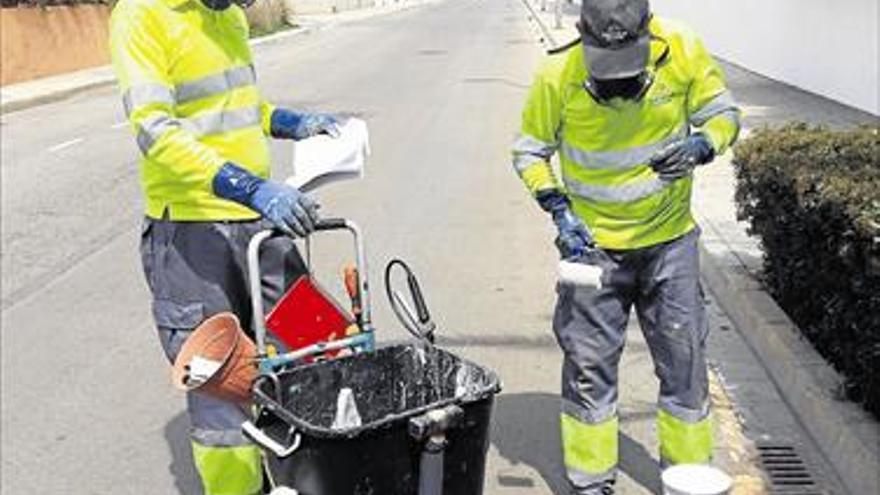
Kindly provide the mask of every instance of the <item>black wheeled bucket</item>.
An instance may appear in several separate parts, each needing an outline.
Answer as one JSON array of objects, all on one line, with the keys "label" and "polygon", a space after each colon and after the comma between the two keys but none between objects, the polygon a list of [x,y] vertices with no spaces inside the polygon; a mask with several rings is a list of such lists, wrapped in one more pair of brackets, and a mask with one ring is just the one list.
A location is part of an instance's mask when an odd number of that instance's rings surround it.
[{"label": "black wheeled bucket", "polygon": [[[489,428],[494,395],[500,391],[500,382],[493,372],[438,348],[420,343],[382,347],[372,352],[295,368],[260,378],[253,389],[260,412],[253,426],[266,453],[269,474],[274,478],[275,485],[293,488],[301,495],[419,495],[427,492],[450,495],[481,495],[483,491],[485,460],[489,444]],[[351,389],[361,421],[359,426],[344,428],[334,425],[340,393],[345,388]]]}]

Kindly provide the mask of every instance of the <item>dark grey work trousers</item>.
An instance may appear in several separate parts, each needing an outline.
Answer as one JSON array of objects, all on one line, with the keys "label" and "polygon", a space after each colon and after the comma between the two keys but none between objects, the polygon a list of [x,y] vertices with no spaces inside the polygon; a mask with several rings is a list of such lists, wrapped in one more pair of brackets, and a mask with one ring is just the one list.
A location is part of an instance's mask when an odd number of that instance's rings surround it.
[{"label": "dark grey work trousers", "polygon": [[[220,312],[231,312],[238,316],[245,331],[252,335],[252,313],[246,260],[248,244],[253,235],[269,227],[262,221],[228,222],[178,222],[146,218],[143,225],[141,251],[144,272],[153,297],[152,307],[160,341],[167,358],[173,361],[187,337],[204,320]],[[188,410],[192,426],[192,440],[207,447],[230,447],[249,444],[239,428],[248,415],[239,406],[195,392],[187,394]],[[266,309],[271,308],[291,284],[307,271],[292,238],[280,237],[264,242],[261,254],[263,299]]]},{"label": "dark grey work trousers", "polygon": [[711,454],[707,372],[705,349],[708,326],[699,277],[698,228],[683,237],[647,248],[610,252],[610,282],[600,289],[558,285],[559,294],[554,321],[554,330],[565,356],[562,372],[563,445],[568,476],[577,493],[601,493],[601,486],[615,478],[617,459],[617,424],[618,366],[624,346],[630,311],[634,306],[654,363],[654,371],[660,382],[658,405],[661,460],[665,463],[706,462]]}]

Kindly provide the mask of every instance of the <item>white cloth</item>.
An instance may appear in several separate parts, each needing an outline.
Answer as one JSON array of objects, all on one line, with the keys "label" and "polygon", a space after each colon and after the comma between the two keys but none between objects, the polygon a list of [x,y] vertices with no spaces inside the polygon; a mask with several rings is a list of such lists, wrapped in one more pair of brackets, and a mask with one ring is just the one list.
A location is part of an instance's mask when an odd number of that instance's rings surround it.
[{"label": "white cloth", "polygon": [[186,386],[190,390],[197,388],[205,383],[219,371],[223,364],[222,362],[212,360],[196,355],[192,359],[188,367],[188,378],[186,382]]},{"label": "white cloth", "polygon": [[287,179],[287,183],[303,191],[310,191],[333,181],[363,177],[366,158],[370,152],[368,128],[365,121],[355,118],[350,118],[339,125],[340,135],[336,138],[321,134],[295,143],[293,157],[293,176]]}]

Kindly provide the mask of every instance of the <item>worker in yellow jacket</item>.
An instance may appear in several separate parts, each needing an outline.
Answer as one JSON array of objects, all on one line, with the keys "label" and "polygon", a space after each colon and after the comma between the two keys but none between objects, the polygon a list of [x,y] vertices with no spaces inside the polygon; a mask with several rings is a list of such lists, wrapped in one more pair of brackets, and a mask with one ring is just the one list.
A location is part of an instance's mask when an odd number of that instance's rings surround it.
[{"label": "worker in yellow jacket", "polygon": [[[561,429],[565,468],[575,494],[612,494],[618,457],[617,370],[630,311],[634,306],[655,363],[655,372],[660,381],[658,426],[662,464],[707,463],[713,450],[704,349],[708,328],[699,281],[698,230],[690,210],[693,168],[711,162],[734,142],[739,130],[739,111],[725,85],[722,72],[695,33],[678,22],[652,16],[647,0],[583,0],[579,28],[581,39],[551,54],[538,72],[524,108],[521,133],[513,147],[513,166],[541,207],[551,215],[558,230],[557,246],[565,260],[597,266],[603,271],[601,288],[560,283],[553,327],[563,352]],[[558,153],[563,182],[558,181],[550,164],[551,157]]]},{"label": "worker in yellow jacket", "polygon": [[[120,0],[112,12],[110,42],[113,65],[119,80],[125,112],[133,128],[141,155],[140,170],[146,212],[140,246],[145,275],[153,296],[153,314],[164,351],[172,361],[189,334],[206,318],[223,311],[233,311],[247,328],[251,318],[245,259],[248,241],[254,233],[270,226],[291,234],[268,243],[262,252],[264,297],[270,305],[305,268],[292,237],[309,235],[318,219],[317,205],[294,187],[269,180],[270,160],[267,137],[302,139],[321,133],[337,134],[337,120],[330,115],[299,112],[272,107],[258,92],[248,37],[248,25],[242,9],[228,0]],[[254,495],[262,491],[261,459],[259,450],[243,437],[240,428],[248,413],[245,408],[195,392],[187,396],[193,455],[206,495]]]}]

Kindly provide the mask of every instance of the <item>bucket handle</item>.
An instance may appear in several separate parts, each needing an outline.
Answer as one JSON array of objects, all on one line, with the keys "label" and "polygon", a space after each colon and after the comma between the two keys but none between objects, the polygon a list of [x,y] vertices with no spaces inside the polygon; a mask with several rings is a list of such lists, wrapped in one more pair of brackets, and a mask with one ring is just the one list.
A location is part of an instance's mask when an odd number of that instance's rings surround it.
[{"label": "bucket handle", "polygon": [[302,440],[301,435],[291,428],[291,433],[294,433],[294,439],[292,444],[286,447],[276,441],[255,425],[252,421],[248,420],[243,423],[241,427],[244,434],[250,439],[263,448],[270,451],[278,457],[282,459],[291,456],[299,447]]},{"label": "bucket handle", "polygon": [[267,381],[271,382],[275,395],[274,399],[279,404],[283,403],[282,388],[280,384],[280,380],[276,373],[272,372],[268,372],[264,373],[261,373],[255,381],[252,388],[253,395],[264,399],[265,402],[269,400],[261,390],[262,382]]}]

